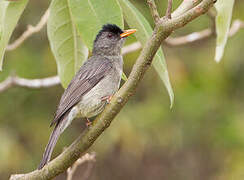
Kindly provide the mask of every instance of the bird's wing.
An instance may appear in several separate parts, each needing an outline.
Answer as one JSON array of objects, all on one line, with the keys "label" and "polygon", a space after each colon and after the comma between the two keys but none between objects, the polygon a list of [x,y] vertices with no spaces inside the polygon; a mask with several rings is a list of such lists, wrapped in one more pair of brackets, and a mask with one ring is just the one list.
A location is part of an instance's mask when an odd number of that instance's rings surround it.
[{"label": "bird's wing", "polygon": [[111,70],[112,66],[112,62],[106,59],[100,59],[98,60],[90,59],[81,67],[79,71],[72,80],[62,96],[58,107],[56,113],[55,117],[51,124],[51,126],[59,122],[66,113],[70,112],[71,109],[81,100],[82,96],[88,92],[90,90],[103,79],[106,74]]}]

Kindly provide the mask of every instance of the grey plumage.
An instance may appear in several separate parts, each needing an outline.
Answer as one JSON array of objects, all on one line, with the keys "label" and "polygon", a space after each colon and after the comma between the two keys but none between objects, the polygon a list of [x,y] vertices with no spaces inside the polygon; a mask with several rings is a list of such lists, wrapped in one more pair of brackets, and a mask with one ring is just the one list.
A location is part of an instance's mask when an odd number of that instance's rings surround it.
[{"label": "grey plumage", "polygon": [[88,118],[95,116],[102,112],[107,102],[101,98],[112,95],[118,90],[122,74],[123,64],[123,60],[121,54],[121,49],[125,39],[120,35],[124,32],[120,28],[115,25],[107,24],[109,25],[104,25],[102,30],[98,34],[94,42],[93,54],[84,64],[76,74],[65,91],[62,96],[58,107],[56,113],[55,117],[51,124],[55,126],[45,150],[43,157],[38,169],[40,169],[46,165],[51,157],[52,152],[55,146],[60,135],[67,127],[71,123],[73,119],[77,117]]}]

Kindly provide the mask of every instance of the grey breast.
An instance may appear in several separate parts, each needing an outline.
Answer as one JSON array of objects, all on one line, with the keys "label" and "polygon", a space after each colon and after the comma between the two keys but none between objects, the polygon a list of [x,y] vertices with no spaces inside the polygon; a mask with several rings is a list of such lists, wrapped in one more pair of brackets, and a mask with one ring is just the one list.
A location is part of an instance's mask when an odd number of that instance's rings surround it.
[{"label": "grey breast", "polygon": [[113,63],[113,67],[109,73],[94,87],[87,93],[83,96],[81,101],[78,104],[80,111],[80,116],[89,118],[95,116],[103,111],[107,102],[105,101],[101,101],[102,97],[113,95],[118,89],[120,84],[122,74],[123,62],[122,58],[121,56],[117,57],[115,57],[120,59],[117,59],[113,58],[112,65]]}]

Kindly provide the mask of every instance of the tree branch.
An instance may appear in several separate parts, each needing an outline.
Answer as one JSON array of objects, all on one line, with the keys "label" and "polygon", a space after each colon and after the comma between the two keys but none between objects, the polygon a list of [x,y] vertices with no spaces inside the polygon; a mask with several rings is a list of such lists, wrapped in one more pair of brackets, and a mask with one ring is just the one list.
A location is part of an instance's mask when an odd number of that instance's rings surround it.
[{"label": "tree branch", "polygon": [[242,21],[238,19],[236,20],[232,23],[231,29],[230,27],[229,34],[228,33],[229,37],[231,37],[237,33],[240,29],[244,29],[244,21]]},{"label": "tree branch", "polygon": [[46,24],[48,19],[49,13],[49,9],[47,9],[43,16],[42,16],[40,20],[36,26],[28,25],[26,31],[16,40],[12,43],[7,46],[6,50],[9,51],[13,50],[20,46],[23,42],[33,34],[39,32]]},{"label": "tree branch", "polygon": [[178,46],[188,45],[196,42],[201,41],[205,39],[207,39],[214,35],[212,30],[210,29],[206,29],[199,32],[194,32],[190,34],[183,36],[177,37],[171,38],[173,37],[169,37],[163,42],[165,45],[173,47]]},{"label": "tree branch", "polygon": [[110,104],[108,104],[102,113],[96,118],[91,127],[86,129],[66,150],[53,160],[47,164],[44,168],[40,170],[36,170],[27,174],[17,175],[13,175],[9,178],[12,180],[19,180],[26,179],[30,180],[35,179],[43,180],[50,179],[65,171],[69,167],[86,151],[110,124],[114,118],[120,111],[129,99],[135,92],[138,85],[142,79],[145,73],[149,68],[152,62],[152,60],[163,40],[169,36],[172,31],[181,27],[185,25],[194,19],[207,11],[213,4],[215,0],[204,0],[198,5],[181,16],[166,21],[162,19],[157,23],[151,37],[148,40],[146,44],[142,50],[132,70],[128,79],[125,83],[120,89],[113,97]]},{"label": "tree branch", "polygon": [[168,6],[166,12],[166,17],[169,19],[171,19],[172,3],[173,0],[168,0]]},{"label": "tree branch", "polygon": [[[87,153],[85,154],[76,161],[72,166],[67,169],[67,180],[72,180],[72,178],[78,166],[79,166],[85,163],[86,162],[95,162],[95,158],[96,154],[94,153],[88,154],[90,153]],[[82,177],[81,180],[83,180]]]},{"label": "tree branch", "polygon": [[132,52],[139,50],[141,47],[141,43],[140,42],[137,42],[133,43],[122,48],[122,55],[125,55]]},{"label": "tree branch", "polygon": [[[165,45],[174,47],[177,46],[190,45],[190,44],[198,42],[203,40],[208,39],[215,36],[215,30],[209,29],[209,28],[198,32],[194,32],[190,34],[183,36],[177,37],[171,38],[173,37],[169,37],[163,42]],[[244,22],[238,19],[236,20],[234,20],[231,27],[229,31],[229,37],[231,37],[237,33],[240,29],[244,28]]]},{"label": "tree branch", "polygon": [[31,88],[45,88],[49,87],[54,86],[60,83],[59,77],[57,76],[50,77],[41,79],[31,79],[21,78],[17,76],[9,76],[7,79],[0,83],[0,92],[2,92],[13,86],[17,86]]},{"label": "tree branch", "polygon": [[173,17],[171,18],[173,18],[177,17],[181,15],[198,4],[199,2],[199,0],[183,0],[183,1],[177,9],[173,12],[171,16]]},{"label": "tree branch", "polygon": [[147,0],[148,5],[152,16],[155,23],[157,23],[160,19],[159,13],[158,13],[156,5],[154,0]]}]

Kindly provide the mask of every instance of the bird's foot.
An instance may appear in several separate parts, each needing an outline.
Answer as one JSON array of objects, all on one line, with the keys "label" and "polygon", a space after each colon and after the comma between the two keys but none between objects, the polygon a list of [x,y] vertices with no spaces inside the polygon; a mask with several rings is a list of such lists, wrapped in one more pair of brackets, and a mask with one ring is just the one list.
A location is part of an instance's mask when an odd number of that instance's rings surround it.
[{"label": "bird's foot", "polygon": [[86,124],[87,127],[90,127],[92,123],[89,119],[90,118],[86,118],[87,121]]},{"label": "bird's foot", "polygon": [[105,96],[101,98],[102,101],[106,101],[109,105],[111,101],[111,100],[113,96],[114,95],[107,95],[109,96]]}]

